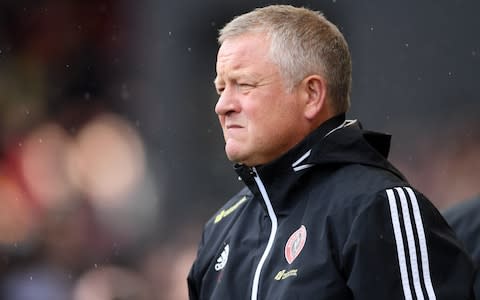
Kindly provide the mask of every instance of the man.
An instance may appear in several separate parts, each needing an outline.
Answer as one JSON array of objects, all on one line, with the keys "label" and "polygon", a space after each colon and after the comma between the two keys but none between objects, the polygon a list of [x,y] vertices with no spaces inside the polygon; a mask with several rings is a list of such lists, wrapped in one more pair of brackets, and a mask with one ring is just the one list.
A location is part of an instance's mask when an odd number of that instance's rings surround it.
[{"label": "man", "polygon": [[[459,238],[464,244],[467,251],[469,252],[473,259],[477,270],[480,264],[480,194],[474,197],[466,200],[449,208],[443,212],[443,215],[447,221],[454,230]],[[474,285],[475,295],[477,299],[480,299],[480,278],[477,271],[477,274]]]},{"label": "man", "polygon": [[190,299],[366,299],[471,299],[473,272],[472,263],[437,210],[424,196],[408,185],[405,179],[386,159],[389,148],[389,136],[362,130],[358,122],[345,120],[351,85],[351,59],[346,41],[337,28],[319,13],[307,9],[281,5],[262,8],[235,18],[220,31],[215,85],[220,97],[215,109],[224,133],[226,153],[246,186],[206,223],[196,259],[188,277]]}]

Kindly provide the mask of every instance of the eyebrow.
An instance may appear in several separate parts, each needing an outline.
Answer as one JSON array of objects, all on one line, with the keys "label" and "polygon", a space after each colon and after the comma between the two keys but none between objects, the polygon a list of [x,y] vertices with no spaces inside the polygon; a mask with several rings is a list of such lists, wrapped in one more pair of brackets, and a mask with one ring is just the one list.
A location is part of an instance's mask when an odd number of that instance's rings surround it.
[{"label": "eyebrow", "polygon": [[[241,70],[235,70],[231,72],[229,78],[232,79],[232,78],[235,80],[241,77],[242,76],[247,76],[255,80],[259,80],[263,75],[257,72],[252,72]],[[214,78],[213,82],[215,86],[221,83],[218,81],[225,81],[224,79],[220,79],[220,78],[218,75]]]},{"label": "eyebrow", "polygon": [[218,77],[219,76],[216,76],[213,81],[213,84],[216,86],[220,80]]}]

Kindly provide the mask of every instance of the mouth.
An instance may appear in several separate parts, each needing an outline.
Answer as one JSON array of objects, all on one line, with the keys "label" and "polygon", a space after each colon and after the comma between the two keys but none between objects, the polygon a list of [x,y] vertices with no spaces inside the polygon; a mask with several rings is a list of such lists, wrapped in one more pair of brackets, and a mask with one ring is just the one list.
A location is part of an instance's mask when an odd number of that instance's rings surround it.
[{"label": "mouth", "polygon": [[229,124],[225,126],[227,130],[228,129],[234,129],[243,128],[242,126],[235,124]]}]

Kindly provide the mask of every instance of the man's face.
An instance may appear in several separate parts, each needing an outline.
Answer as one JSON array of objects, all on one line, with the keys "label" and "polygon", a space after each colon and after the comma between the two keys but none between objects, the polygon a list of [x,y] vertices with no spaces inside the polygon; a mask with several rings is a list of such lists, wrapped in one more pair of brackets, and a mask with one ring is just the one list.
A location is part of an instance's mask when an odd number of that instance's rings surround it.
[{"label": "man's face", "polygon": [[240,36],[225,40],[219,50],[217,58],[217,76],[215,80],[215,86],[220,96],[215,108],[221,124],[226,144],[225,150],[229,160],[251,166],[259,165],[269,162],[283,154],[302,139],[307,133],[302,119],[303,113],[301,101],[297,100],[300,92],[295,88],[289,93],[277,66],[272,62],[269,56],[269,41],[263,33],[249,33]]}]

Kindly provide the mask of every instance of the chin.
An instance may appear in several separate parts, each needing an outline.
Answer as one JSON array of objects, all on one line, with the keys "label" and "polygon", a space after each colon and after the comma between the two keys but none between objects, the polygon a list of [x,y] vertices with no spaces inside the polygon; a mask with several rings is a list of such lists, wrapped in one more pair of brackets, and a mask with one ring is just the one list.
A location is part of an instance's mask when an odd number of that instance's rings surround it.
[{"label": "chin", "polygon": [[243,160],[237,155],[227,152],[226,154],[228,159],[232,162],[235,163],[239,163],[243,164]]},{"label": "chin", "polygon": [[246,166],[246,158],[238,153],[230,151],[226,151],[227,158],[232,162],[235,163],[241,164],[245,164]]}]

